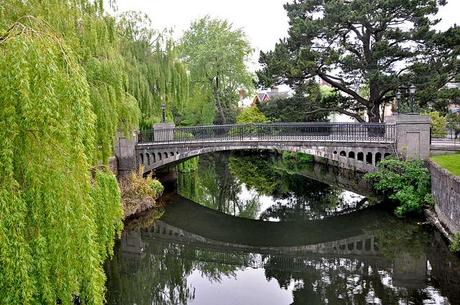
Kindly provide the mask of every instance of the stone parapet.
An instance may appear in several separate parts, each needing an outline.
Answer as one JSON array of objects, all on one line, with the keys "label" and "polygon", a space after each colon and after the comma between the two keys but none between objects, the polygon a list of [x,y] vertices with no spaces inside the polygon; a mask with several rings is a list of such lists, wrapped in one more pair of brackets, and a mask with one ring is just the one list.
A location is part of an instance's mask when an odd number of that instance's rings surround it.
[{"label": "stone parapet", "polygon": [[174,140],[174,130],[175,124],[173,123],[159,123],[153,125],[154,141],[158,142],[165,141],[170,141]]}]

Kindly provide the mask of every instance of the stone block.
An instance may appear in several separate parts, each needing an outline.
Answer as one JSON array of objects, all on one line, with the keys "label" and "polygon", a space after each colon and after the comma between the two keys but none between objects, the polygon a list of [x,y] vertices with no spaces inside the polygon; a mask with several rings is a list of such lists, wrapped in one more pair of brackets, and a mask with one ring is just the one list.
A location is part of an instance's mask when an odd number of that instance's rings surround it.
[{"label": "stone block", "polygon": [[174,132],[175,124],[173,123],[159,123],[153,125],[154,138],[154,142],[159,142],[170,141],[174,140]]},{"label": "stone block", "polygon": [[396,147],[398,154],[406,159],[418,159],[425,160],[429,158],[430,154],[430,146],[431,148],[430,137],[431,119],[428,115],[405,114],[399,114],[388,118],[386,123],[394,123],[396,126]]}]

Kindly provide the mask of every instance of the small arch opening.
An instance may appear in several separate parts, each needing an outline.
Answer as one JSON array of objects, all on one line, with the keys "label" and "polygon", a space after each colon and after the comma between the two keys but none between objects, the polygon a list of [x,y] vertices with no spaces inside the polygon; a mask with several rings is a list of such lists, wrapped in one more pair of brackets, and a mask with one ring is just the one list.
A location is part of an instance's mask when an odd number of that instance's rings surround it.
[{"label": "small arch opening", "polygon": [[164,152],[164,157],[167,158],[168,158],[168,153],[166,152]]},{"label": "small arch opening", "polygon": [[386,158],[391,156],[391,154],[389,153],[385,153],[384,155],[384,159],[386,159]]},{"label": "small arch opening", "polygon": [[155,163],[156,161],[156,157],[154,153],[152,155],[152,162]]},{"label": "small arch opening", "polygon": [[158,156],[159,160],[162,160],[162,154],[160,153],[158,153]]},{"label": "small arch opening", "polygon": [[382,157],[382,154],[379,152],[378,151],[375,155],[375,164],[377,164],[381,161]]},{"label": "small arch opening", "polygon": [[148,153],[146,153],[147,165],[150,165],[150,154]]},{"label": "small arch opening", "polygon": [[345,151],[341,151],[340,154],[340,156],[346,156],[346,152]]},{"label": "small arch opening", "polygon": [[360,161],[364,161],[364,156],[363,152],[358,152],[357,156],[357,160]]},{"label": "small arch opening", "polygon": [[174,156],[174,152],[170,152],[170,156]]},{"label": "small arch opening", "polygon": [[140,164],[144,164],[144,157],[143,153],[140,153]]},{"label": "small arch opening", "polygon": [[354,159],[355,159],[355,153],[352,151],[350,151],[348,155],[349,158]]},{"label": "small arch opening", "polygon": [[333,154],[337,154],[337,151],[334,151]]},{"label": "small arch opening", "polygon": [[372,164],[372,162],[373,156],[371,152],[368,152],[366,156],[366,163],[368,164]]}]

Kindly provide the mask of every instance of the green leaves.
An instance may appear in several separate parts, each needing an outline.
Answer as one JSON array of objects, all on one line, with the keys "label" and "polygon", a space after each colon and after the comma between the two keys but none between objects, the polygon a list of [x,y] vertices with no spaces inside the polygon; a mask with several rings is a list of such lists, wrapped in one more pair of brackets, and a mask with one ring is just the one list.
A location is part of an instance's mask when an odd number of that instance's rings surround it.
[{"label": "green leaves", "polygon": [[[79,296],[84,304],[103,304],[105,275],[101,265],[111,252],[114,237],[122,227],[120,199],[117,182],[112,173],[95,169],[95,181],[91,179],[90,171],[98,159],[93,157],[99,149],[96,140],[100,139],[102,143],[112,143],[113,130],[103,140],[96,127],[118,116],[105,117],[95,115],[92,109],[103,108],[105,100],[91,99],[87,73],[65,41],[40,20],[31,17],[22,23],[16,23],[6,34],[0,45],[1,55],[0,62],[0,304],[73,304],[74,296]],[[113,99],[117,98],[117,92],[111,92]],[[109,116],[112,109],[105,109]]]},{"label": "green leaves", "polygon": [[418,213],[422,212],[423,205],[429,203],[427,195],[431,193],[430,185],[430,177],[428,169],[424,166],[422,161],[403,161],[392,158],[387,158],[379,163],[377,171],[373,173],[366,174],[365,178],[371,182],[375,190],[379,191],[391,199],[399,203],[395,211],[398,216],[403,216],[409,213]]},{"label": "green leaves", "polygon": [[238,115],[236,119],[236,120],[238,124],[251,123],[264,123],[268,122],[268,120],[266,116],[256,107],[249,107],[242,110],[241,111]]},{"label": "green leaves", "polygon": [[181,43],[182,58],[190,71],[190,76],[192,84],[192,93],[201,95],[202,99],[194,102],[211,104],[212,108],[216,108],[219,114],[219,123],[226,123],[226,121],[232,119],[231,116],[235,111],[238,99],[236,93],[238,88],[244,88],[248,90],[252,90],[252,76],[249,72],[246,66],[246,62],[252,51],[243,31],[240,29],[234,29],[232,25],[227,21],[205,17],[192,23],[190,29],[184,33]]}]

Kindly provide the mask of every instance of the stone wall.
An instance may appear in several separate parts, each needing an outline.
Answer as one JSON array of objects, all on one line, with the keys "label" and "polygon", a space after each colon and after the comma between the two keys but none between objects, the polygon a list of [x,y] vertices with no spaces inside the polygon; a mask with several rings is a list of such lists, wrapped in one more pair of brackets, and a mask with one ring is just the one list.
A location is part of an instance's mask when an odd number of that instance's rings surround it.
[{"label": "stone wall", "polygon": [[428,160],[428,165],[431,173],[432,181],[432,193],[435,205],[435,211],[439,220],[445,228],[452,233],[460,232],[460,178],[453,175],[433,162]]}]

